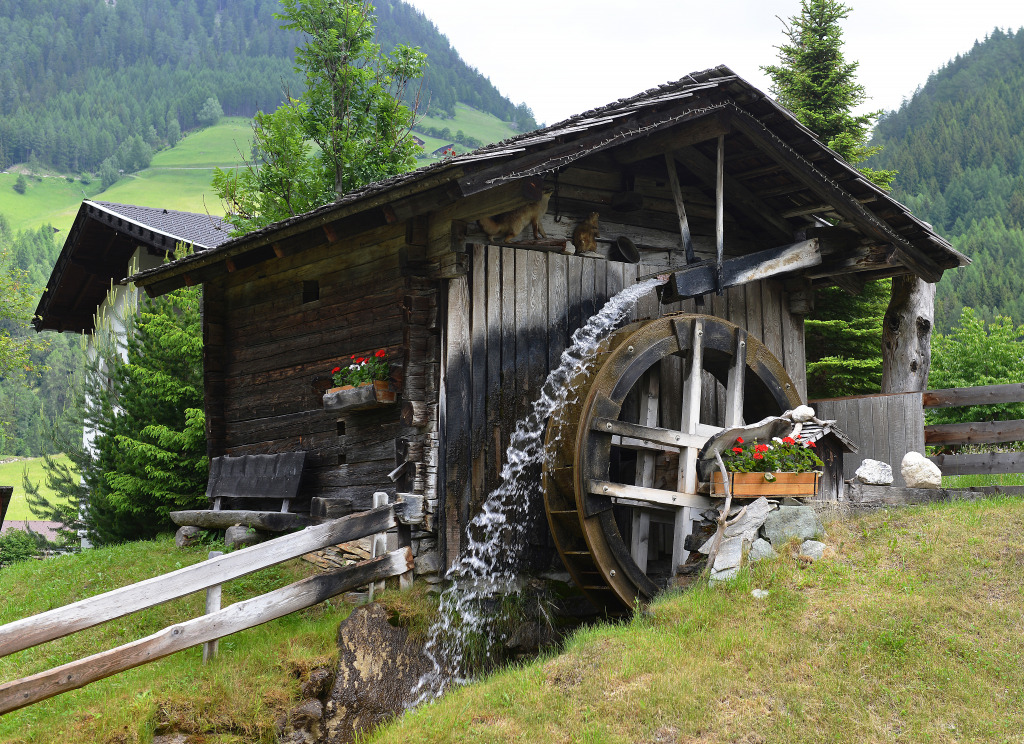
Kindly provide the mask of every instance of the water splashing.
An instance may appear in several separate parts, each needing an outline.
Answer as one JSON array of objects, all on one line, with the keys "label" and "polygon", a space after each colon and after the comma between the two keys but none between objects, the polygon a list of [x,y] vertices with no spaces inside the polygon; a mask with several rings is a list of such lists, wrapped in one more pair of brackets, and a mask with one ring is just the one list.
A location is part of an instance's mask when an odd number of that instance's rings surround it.
[{"label": "water splashing", "polygon": [[559,366],[549,374],[529,414],[519,421],[512,435],[501,474],[501,483],[486,499],[480,512],[470,521],[466,545],[445,577],[452,582],[440,597],[439,618],[430,628],[425,650],[433,665],[411,692],[411,708],[441,695],[449,684],[463,684],[470,681],[469,657],[470,645],[483,646],[485,656],[495,640],[493,608],[499,599],[513,595],[517,592],[518,558],[525,554],[529,507],[541,494],[537,470],[543,459],[545,424],[550,415],[565,403],[572,392],[569,381],[593,365],[599,345],[626,317],[638,300],[664,280],[650,279],[627,288],[613,297],[581,328],[574,332],[570,346],[562,353]]}]

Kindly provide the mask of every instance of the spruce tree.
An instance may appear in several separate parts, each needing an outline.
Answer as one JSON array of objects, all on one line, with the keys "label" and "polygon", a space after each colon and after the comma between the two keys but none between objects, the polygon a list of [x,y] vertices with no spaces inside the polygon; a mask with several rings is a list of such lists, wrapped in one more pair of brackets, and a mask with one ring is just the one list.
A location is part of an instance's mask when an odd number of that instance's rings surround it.
[{"label": "spruce tree", "polygon": [[[778,102],[790,109],[798,119],[831,148],[852,164],[860,163],[880,149],[866,145],[872,123],[881,115],[881,111],[855,115],[852,110],[867,100],[864,86],[856,82],[856,73],[859,63],[846,61],[842,49],[843,43],[840,22],[848,16],[851,9],[839,0],[801,0],[801,12],[784,23],[784,32],[790,42],[779,47],[779,65],[762,66],[762,70],[769,74],[773,82],[771,89]],[[863,168],[862,172],[880,187],[887,189],[896,172]]]}]

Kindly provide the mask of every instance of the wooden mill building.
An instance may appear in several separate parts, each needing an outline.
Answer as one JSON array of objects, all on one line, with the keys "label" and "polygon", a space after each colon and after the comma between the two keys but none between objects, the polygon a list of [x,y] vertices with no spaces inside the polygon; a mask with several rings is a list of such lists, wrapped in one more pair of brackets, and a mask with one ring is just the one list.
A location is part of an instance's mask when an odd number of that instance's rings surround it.
[{"label": "wooden mill building", "polygon": [[[367,186],[329,205],[132,277],[151,296],[202,283],[208,448],[211,456],[306,451],[300,508],[337,515],[367,509],[374,490],[422,495],[428,518],[412,538],[421,574],[451,562],[473,510],[496,484],[513,425],[531,404],[573,333],[613,294],[645,277],[670,271],[673,280],[638,304],[633,319],[656,318],[679,311],[715,316],[735,325],[777,359],[788,373],[786,400],[806,399],[803,319],[812,307],[814,287],[836,285],[856,293],[867,280],[913,273],[932,283],[967,260],[926,225],[833,153],[787,111],[724,67],[716,67],[530,133]],[[397,401],[362,410],[326,411],[322,400],[333,366],[386,349]],[[680,429],[680,390],[672,381],[684,378],[685,360],[665,359],[660,368],[662,405],[654,423],[662,428]],[[544,235],[485,233],[479,220],[516,210],[537,212]],[[731,403],[721,379],[710,379],[700,392],[700,427],[723,423]],[[597,233],[575,229],[597,212]],[[533,542],[545,544],[546,525],[540,524]]]}]

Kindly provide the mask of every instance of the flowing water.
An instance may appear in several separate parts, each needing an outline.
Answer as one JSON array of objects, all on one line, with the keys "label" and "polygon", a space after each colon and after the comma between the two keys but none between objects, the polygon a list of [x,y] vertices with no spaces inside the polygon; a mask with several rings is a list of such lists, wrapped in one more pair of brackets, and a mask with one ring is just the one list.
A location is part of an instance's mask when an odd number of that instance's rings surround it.
[{"label": "flowing water", "polygon": [[549,374],[529,414],[519,421],[511,438],[501,476],[502,482],[486,499],[481,510],[470,522],[466,544],[445,577],[451,582],[440,598],[439,618],[430,629],[425,650],[434,667],[421,678],[410,694],[413,707],[441,695],[449,684],[464,684],[470,680],[470,656],[488,655],[488,646],[502,639],[494,637],[495,606],[517,592],[518,567],[516,557],[525,554],[529,506],[541,497],[541,486],[537,474],[544,455],[544,437],[547,418],[571,396],[570,380],[593,364],[601,342],[620,325],[639,299],[662,281],[652,279],[629,287],[613,297],[581,328],[574,332],[570,346],[562,353],[559,366]]}]

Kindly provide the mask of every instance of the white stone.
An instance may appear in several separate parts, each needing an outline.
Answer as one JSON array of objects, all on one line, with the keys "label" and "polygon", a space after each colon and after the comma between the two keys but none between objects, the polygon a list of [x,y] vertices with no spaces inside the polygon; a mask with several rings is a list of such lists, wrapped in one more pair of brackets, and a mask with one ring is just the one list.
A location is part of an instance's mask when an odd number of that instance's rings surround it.
[{"label": "white stone", "polygon": [[748,557],[748,562],[752,564],[761,560],[775,558],[778,554],[767,540],[760,538],[752,542]]},{"label": "white stone", "polygon": [[770,593],[768,590],[756,589],[752,589],[751,595],[756,599],[764,599],[768,597]]},{"label": "white stone", "polygon": [[814,419],[815,415],[814,409],[806,405],[800,405],[793,409],[789,413],[789,418],[796,423],[805,423]]},{"label": "white stone", "polygon": [[[752,543],[756,538],[758,532],[771,512],[777,507],[765,498],[761,497],[738,509],[733,509],[730,514],[747,509],[733,524],[727,525],[724,531],[724,538],[742,537],[748,543]],[[714,535],[700,547],[698,552],[707,555],[710,551],[710,547],[714,540]]]},{"label": "white stone", "polygon": [[741,537],[734,537],[723,540],[716,555],[710,578],[711,581],[720,581],[733,578],[737,574],[742,561],[746,541]]},{"label": "white stone", "polygon": [[911,451],[904,456],[901,466],[901,473],[909,488],[940,488],[942,475],[938,467],[919,452]]},{"label": "white stone", "polygon": [[855,479],[862,483],[873,485],[891,485],[893,482],[893,475],[891,466],[884,462],[871,459],[865,459],[855,473]]},{"label": "white stone", "polygon": [[807,540],[800,547],[799,555],[814,560],[819,560],[823,557],[826,545],[819,541],[811,540]]}]

